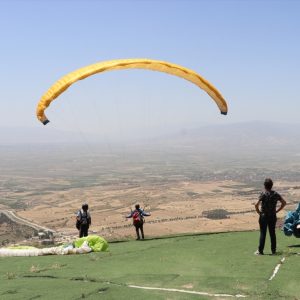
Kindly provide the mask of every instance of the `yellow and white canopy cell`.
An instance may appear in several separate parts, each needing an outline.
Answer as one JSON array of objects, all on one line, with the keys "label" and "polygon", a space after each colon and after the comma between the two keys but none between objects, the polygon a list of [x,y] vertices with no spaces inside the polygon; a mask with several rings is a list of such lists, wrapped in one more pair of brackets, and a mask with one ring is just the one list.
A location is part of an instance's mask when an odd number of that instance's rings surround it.
[{"label": "yellow and white canopy cell", "polygon": [[37,117],[45,126],[49,121],[45,115],[45,111],[50,104],[55,99],[76,81],[84,79],[95,74],[112,70],[133,69],[144,69],[162,72],[183,78],[195,84],[206,92],[216,103],[222,114],[227,114],[227,104],[225,100],[218,90],[209,82],[201,76],[192,70],[186,68],[175,64],[163,61],[149,59],[138,58],[134,59],[123,59],[106,61],[93,64],[74,71],[64,76],[52,85],[45,94],[41,97],[36,110]]}]

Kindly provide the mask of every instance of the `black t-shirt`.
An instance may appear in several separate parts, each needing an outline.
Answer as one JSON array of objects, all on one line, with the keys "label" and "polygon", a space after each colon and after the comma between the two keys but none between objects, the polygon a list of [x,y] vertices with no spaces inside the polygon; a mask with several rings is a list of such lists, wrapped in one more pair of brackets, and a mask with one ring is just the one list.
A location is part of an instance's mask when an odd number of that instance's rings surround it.
[{"label": "black t-shirt", "polygon": [[281,200],[282,198],[280,194],[275,191],[271,191],[273,190],[269,191],[262,192],[259,198],[259,199],[261,202],[261,212],[267,216],[275,216],[276,214],[276,210],[277,202]]}]

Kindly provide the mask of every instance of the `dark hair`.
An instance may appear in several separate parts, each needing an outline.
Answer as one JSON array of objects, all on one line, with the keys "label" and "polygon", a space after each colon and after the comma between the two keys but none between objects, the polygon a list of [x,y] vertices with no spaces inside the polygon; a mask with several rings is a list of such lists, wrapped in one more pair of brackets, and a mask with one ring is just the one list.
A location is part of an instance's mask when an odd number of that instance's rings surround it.
[{"label": "dark hair", "polygon": [[89,204],[86,203],[82,204],[82,209],[85,210],[85,209],[88,210],[88,205]]},{"label": "dark hair", "polygon": [[140,207],[139,203],[138,205],[137,203],[135,206],[136,209],[139,209]]},{"label": "dark hair", "polygon": [[266,178],[264,182],[264,185],[265,189],[270,190],[272,189],[273,183],[272,179],[268,178]]}]

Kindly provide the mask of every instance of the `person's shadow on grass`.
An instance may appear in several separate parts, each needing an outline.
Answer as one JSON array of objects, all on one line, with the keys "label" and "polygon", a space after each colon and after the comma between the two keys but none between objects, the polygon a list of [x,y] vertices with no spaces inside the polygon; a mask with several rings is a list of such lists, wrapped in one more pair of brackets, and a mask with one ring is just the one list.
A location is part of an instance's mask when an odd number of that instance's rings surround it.
[{"label": "person's shadow on grass", "polygon": [[[295,245],[297,244],[293,245],[289,245],[288,248],[300,248],[300,244]],[[295,252],[289,253],[295,255],[300,255],[300,252],[298,252],[298,249],[296,250],[297,249],[293,250],[297,252]]]}]

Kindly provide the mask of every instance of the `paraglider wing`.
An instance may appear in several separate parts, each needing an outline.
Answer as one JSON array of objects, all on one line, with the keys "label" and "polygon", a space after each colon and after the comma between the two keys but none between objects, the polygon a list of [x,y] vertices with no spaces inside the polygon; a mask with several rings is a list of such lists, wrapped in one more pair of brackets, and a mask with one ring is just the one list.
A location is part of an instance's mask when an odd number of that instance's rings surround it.
[{"label": "paraglider wing", "polygon": [[227,114],[227,104],[224,98],[214,86],[205,79],[195,72],[184,67],[171,63],[162,61],[147,59],[121,59],[119,60],[114,60],[101,62],[81,68],[66,75],[53,84],[41,98],[38,104],[36,112],[38,118],[45,126],[49,121],[44,112],[54,99],[55,99],[61,94],[70,86],[77,81],[98,73],[112,70],[131,69],[145,69],[162,72],[177,76],[187,80],[195,84],[208,93],[218,106],[222,114]]},{"label": "paraglider wing", "polygon": [[299,203],[295,211],[288,211],[286,216],[285,217],[283,228],[284,233],[286,236],[290,236],[294,235],[296,238],[300,238],[300,203]]},{"label": "paraglider wing", "polygon": [[77,239],[72,243],[67,244],[48,248],[39,248],[28,246],[13,246],[5,248],[0,248],[0,257],[23,256],[32,256],[55,255],[81,254],[93,252],[107,251],[109,246],[107,241],[102,237],[94,235],[84,237]]}]

